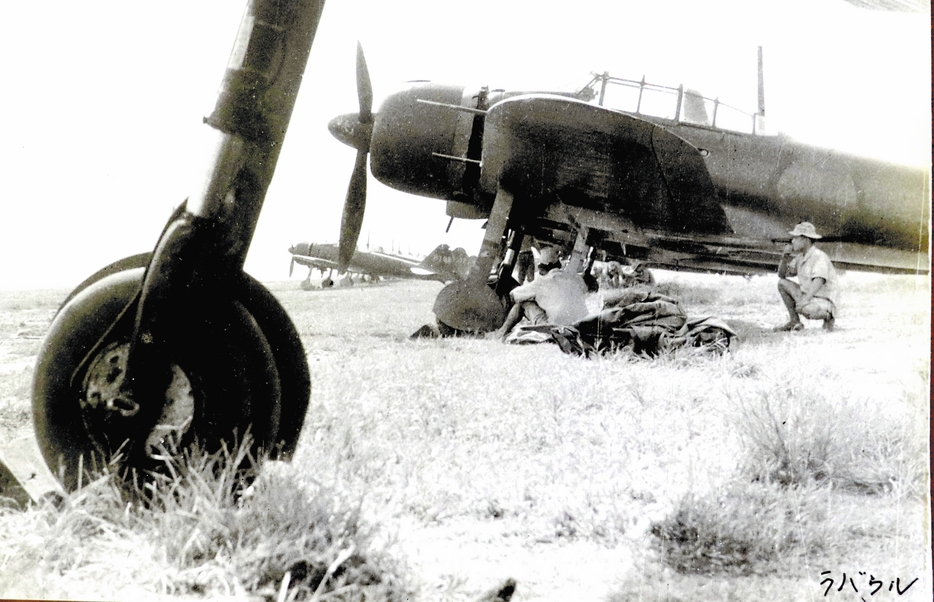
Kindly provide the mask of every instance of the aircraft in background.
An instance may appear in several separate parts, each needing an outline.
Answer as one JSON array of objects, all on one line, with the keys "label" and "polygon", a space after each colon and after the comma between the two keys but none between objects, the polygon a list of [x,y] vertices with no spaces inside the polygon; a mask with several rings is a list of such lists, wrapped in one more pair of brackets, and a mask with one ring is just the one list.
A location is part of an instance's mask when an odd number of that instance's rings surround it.
[{"label": "aircraft in background", "polygon": [[[439,321],[457,330],[483,332],[499,327],[505,314],[503,296],[515,284],[510,276],[524,236],[571,251],[572,265],[584,271],[596,253],[606,261],[636,259],[647,267],[738,274],[773,272],[790,229],[799,221],[811,221],[825,237],[822,246],[839,267],[898,273],[926,272],[930,211],[930,170],[908,167],[802,144],[766,128],[761,47],[759,54],[759,104],[757,113],[749,114],[689,90],[600,75],[574,93],[526,93],[419,82],[385,98],[377,114],[372,111],[372,88],[361,46],[357,47],[358,113],[339,115],[328,124],[333,136],[358,150],[343,212],[338,265],[346,266],[355,247],[364,215],[368,161],[373,177],[392,188],[445,201],[450,217],[488,220],[478,259],[465,280],[451,283],[440,292],[433,308]],[[498,275],[489,287],[491,270],[498,264]]]},{"label": "aircraft in background", "polygon": [[[309,267],[308,277],[302,284],[302,288],[310,288],[311,272],[316,269],[328,273],[321,285],[326,288],[334,284],[333,275],[334,269],[341,273],[355,273],[374,280],[381,278],[396,278],[434,280],[442,282],[449,282],[466,278],[472,260],[464,249],[459,247],[451,250],[447,244],[441,244],[422,260],[415,259],[399,255],[373,251],[356,251],[347,265],[342,267],[338,262],[339,250],[338,244],[301,242],[289,248],[291,256],[289,275],[291,276],[296,263]],[[348,284],[353,281],[345,277],[341,282]]]}]

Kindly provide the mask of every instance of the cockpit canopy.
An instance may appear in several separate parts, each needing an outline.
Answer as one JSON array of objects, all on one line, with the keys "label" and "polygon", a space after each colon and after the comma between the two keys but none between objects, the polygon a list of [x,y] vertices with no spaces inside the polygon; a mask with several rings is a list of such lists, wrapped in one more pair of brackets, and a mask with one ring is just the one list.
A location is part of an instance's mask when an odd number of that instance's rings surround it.
[{"label": "cockpit canopy", "polygon": [[595,75],[585,88],[594,91],[592,103],[639,116],[681,124],[687,124],[749,134],[768,135],[765,125],[764,115],[749,113],[715,99],[705,97],[695,90],[683,87],[670,87],[646,82],[644,78],[638,81],[612,77],[607,73]]}]

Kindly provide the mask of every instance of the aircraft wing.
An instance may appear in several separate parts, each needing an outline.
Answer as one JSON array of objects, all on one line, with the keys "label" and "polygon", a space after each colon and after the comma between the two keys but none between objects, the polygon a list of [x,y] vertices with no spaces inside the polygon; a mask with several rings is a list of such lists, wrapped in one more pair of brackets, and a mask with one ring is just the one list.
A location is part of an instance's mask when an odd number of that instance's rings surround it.
[{"label": "aircraft wing", "polygon": [[324,270],[337,269],[338,267],[337,262],[326,259],[325,258],[311,257],[305,255],[293,254],[292,255],[292,260],[296,263],[314,269]]},{"label": "aircraft wing", "polygon": [[[627,249],[630,257],[635,253],[646,266],[672,270],[743,275],[775,273],[784,247],[791,239],[777,239],[772,241],[725,236],[705,237],[690,237],[666,235],[649,235],[647,247]],[[892,274],[928,274],[927,254],[882,248],[874,246],[854,243],[834,237],[826,237],[817,243],[829,256],[837,269]]]},{"label": "aircraft wing", "polygon": [[417,260],[402,256],[379,252],[356,251],[351,260],[349,270],[387,277],[422,279],[440,279],[436,272],[426,268]]},{"label": "aircraft wing", "polygon": [[389,264],[397,264],[401,266],[418,266],[420,262],[414,259],[400,255],[381,252],[361,251],[357,251],[354,256],[362,258],[365,262],[368,259],[378,261],[384,260]]},{"label": "aircraft wing", "polygon": [[[650,267],[672,270],[747,275],[775,273],[783,247],[791,241],[787,233],[779,232],[777,236],[746,236],[731,234],[716,235],[676,234],[659,230],[644,230],[602,213],[567,207],[546,213],[543,219],[533,220],[525,231],[540,244],[552,244],[564,249],[572,249],[579,234],[590,240],[608,260],[637,260]],[[829,255],[837,269],[893,274],[928,274],[930,261],[926,252],[890,248],[858,242],[849,237],[832,235],[822,238],[818,245]],[[594,240],[593,229],[601,230],[601,234]]]}]

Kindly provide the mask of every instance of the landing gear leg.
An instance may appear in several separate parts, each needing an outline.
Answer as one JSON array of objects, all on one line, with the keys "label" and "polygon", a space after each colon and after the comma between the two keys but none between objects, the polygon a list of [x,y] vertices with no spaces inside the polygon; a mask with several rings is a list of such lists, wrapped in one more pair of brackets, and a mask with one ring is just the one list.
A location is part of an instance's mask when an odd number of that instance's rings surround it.
[{"label": "landing gear leg", "polygon": [[243,17],[213,112],[205,119],[210,135],[205,153],[204,176],[182,208],[172,214],[150,257],[139,255],[111,264],[84,282],[67,300],[56,316],[40,351],[34,375],[32,403],[36,435],[45,461],[54,472],[61,468],[65,489],[80,487],[84,468],[113,462],[138,475],[158,465],[163,454],[183,451],[197,444],[210,451],[241,441],[250,430],[254,460],[278,450],[280,459],[293,454],[308,404],[310,385],[305,357],[297,332],[273,296],[241,271],[279,155],[323,8],[324,0],[251,0]]},{"label": "landing gear leg", "polygon": [[487,223],[486,230],[476,262],[471,267],[466,280],[449,284],[441,291],[436,299],[433,310],[440,322],[457,330],[475,333],[485,333],[497,329],[505,320],[505,309],[500,299],[488,284],[489,275],[496,258],[501,251],[501,242],[513,205],[513,194],[499,188]]},{"label": "landing gear leg", "polygon": [[506,298],[510,291],[520,285],[513,277],[513,273],[517,261],[523,238],[523,233],[514,229],[509,236],[505,256],[499,268],[495,291],[500,298]]}]

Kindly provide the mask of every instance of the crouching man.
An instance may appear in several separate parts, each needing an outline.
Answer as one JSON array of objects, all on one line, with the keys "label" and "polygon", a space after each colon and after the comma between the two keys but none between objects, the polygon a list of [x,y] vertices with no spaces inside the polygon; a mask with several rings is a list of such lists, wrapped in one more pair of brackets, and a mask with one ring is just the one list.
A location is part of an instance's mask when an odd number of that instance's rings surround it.
[{"label": "crouching man", "polygon": [[[774,329],[776,331],[795,331],[804,329],[801,317],[816,320],[823,320],[823,328],[828,331],[833,330],[835,321],[835,302],[837,283],[836,272],[827,254],[814,245],[821,237],[810,222],[801,222],[789,233],[793,237],[790,245],[785,247],[778,269],[778,289],[789,316],[789,322]],[[798,277],[797,283],[787,278]]]}]

